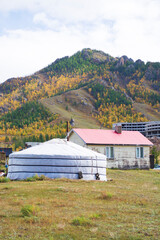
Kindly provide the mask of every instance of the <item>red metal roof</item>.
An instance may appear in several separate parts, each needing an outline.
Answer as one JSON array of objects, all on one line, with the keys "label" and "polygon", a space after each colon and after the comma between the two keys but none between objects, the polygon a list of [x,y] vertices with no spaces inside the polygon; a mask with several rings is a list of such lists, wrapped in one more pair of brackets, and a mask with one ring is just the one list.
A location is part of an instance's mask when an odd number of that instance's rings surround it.
[{"label": "red metal roof", "polygon": [[74,132],[78,134],[81,139],[87,144],[91,144],[112,145],[145,145],[152,146],[153,144],[144,136],[139,132],[137,131],[122,131],[122,133],[116,133],[115,130],[111,130],[95,129],[73,129]]}]

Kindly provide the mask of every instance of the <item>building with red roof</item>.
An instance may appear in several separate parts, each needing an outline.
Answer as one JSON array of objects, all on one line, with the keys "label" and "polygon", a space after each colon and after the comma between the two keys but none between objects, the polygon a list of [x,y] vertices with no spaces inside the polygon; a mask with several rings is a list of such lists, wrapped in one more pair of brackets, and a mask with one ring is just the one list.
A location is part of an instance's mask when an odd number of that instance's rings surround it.
[{"label": "building with red roof", "polygon": [[131,169],[138,168],[142,169],[146,169],[150,168],[150,161],[149,156],[150,152],[150,148],[153,144],[144,136],[140,132],[136,131],[121,131],[121,127],[117,126],[115,130],[93,129],[79,129],[73,128],[69,134],[69,141],[71,141],[82,146],[89,148],[105,155],[107,160],[107,167],[110,168]]}]

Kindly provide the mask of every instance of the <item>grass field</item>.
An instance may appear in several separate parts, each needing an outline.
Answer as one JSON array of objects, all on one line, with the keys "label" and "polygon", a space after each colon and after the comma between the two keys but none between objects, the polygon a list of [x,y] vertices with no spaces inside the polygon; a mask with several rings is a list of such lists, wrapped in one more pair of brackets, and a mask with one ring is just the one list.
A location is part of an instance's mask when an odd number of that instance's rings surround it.
[{"label": "grass field", "polygon": [[101,240],[106,239],[136,240],[145,239],[156,240],[160,239],[160,171],[148,170],[150,171],[138,170],[131,170],[127,171],[117,170],[107,170],[107,177],[113,180],[106,182],[96,181],[70,180],[64,179],[37,181],[33,182],[19,181],[14,181],[6,183],[0,183],[0,239],[19,239],[68,240],[82,240],[97,239]]}]

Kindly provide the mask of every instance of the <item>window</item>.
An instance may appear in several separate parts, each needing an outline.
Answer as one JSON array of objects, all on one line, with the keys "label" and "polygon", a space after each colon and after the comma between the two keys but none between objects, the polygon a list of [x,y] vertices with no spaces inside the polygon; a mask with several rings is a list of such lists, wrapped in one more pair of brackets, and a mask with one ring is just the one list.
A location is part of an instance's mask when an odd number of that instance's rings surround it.
[{"label": "window", "polygon": [[136,158],[143,158],[144,156],[144,148],[142,147],[137,147],[136,150]]},{"label": "window", "polygon": [[114,158],[114,147],[106,147],[106,154],[107,158],[112,159]]}]

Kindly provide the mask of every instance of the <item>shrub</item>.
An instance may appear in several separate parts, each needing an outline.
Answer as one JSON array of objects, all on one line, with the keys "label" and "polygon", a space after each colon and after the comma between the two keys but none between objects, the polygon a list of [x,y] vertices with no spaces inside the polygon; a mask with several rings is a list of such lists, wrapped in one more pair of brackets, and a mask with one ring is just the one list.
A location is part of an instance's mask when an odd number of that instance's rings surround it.
[{"label": "shrub", "polygon": [[46,179],[45,175],[40,175],[37,180],[41,181]]},{"label": "shrub", "polygon": [[93,213],[92,216],[91,214],[89,218],[92,219],[98,219],[104,216],[103,214]]},{"label": "shrub", "polygon": [[41,181],[46,179],[45,175],[38,176],[38,174],[36,174],[32,177],[28,177],[28,178],[24,180],[27,181],[31,182],[36,181]]},{"label": "shrub", "polygon": [[38,212],[38,208],[36,206],[32,205],[26,205],[22,207],[21,212],[23,216],[23,217],[27,217],[36,216],[37,212]]},{"label": "shrub", "polygon": [[91,221],[88,219],[82,216],[83,217],[78,217],[72,220],[72,224],[76,226],[86,226],[91,225]]},{"label": "shrub", "polygon": [[29,177],[25,179],[25,181],[32,182],[37,180],[33,177]]},{"label": "shrub", "polygon": [[106,200],[107,200],[111,199],[113,195],[111,194],[113,193],[106,192],[102,192],[100,198]]},{"label": "shrub", "polygon": [[154,145],[151,150],[151,154],[153,154],[155,159],[155,163],[158,164],[158,158],[160,154],[160,151],[157,146]]},{"label": "shrub", "polygon": [[10,179],[6,177],[0,177],[0,183],[5,183],[10,181]]}]

